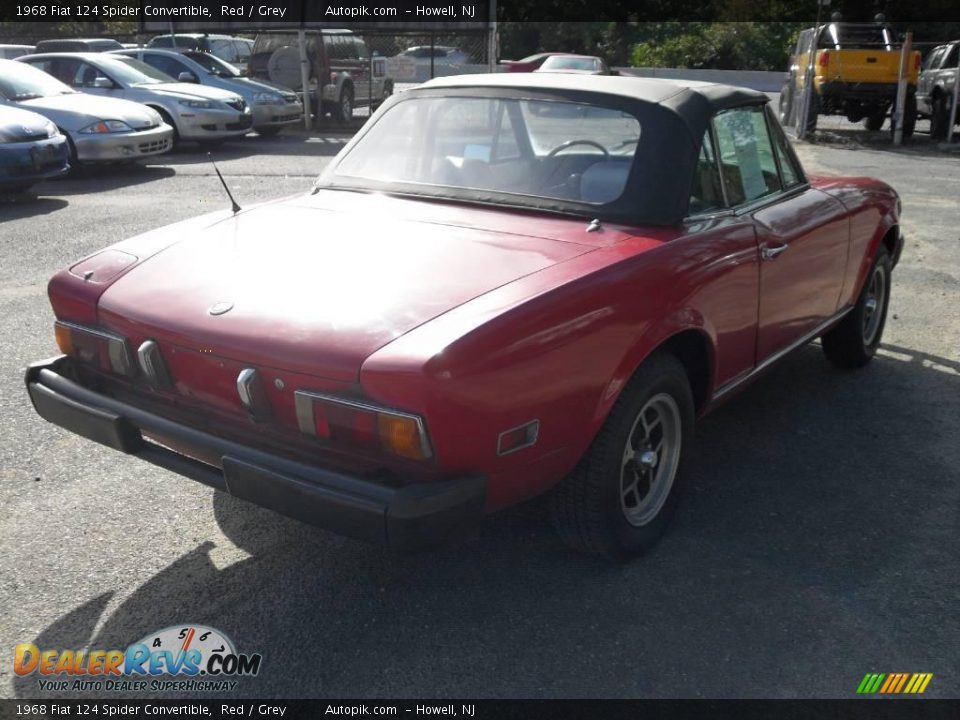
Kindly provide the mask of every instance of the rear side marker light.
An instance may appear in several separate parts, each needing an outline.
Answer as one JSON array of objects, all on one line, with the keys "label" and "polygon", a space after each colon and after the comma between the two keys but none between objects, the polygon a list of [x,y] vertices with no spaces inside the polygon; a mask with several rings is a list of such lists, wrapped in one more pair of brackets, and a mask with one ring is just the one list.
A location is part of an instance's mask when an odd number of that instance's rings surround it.
[{"label": "rear side marker light", "polygon": [[818,65],[822,68],[826,68],[829,66],[829,62],[830,56],[829,51],[820,51],[818,59]]},{"label": "rear side marker light", "polygon": [[55,335],[58,346],[64,354],[97,366],[104,370],[130,377],[136,375],[136,367],[127,341],[122,337],[97,329],[85,327],[64,321],[56,321],[55,326]]},{"label": "rear side marker light", "polygon": [[295,392],[295,405],[299,428],[303,433],[335,444],[380,451],[412,460],[425,460],[432,457],[432,451],[422,419],[418,416],[350,400],[299,390]]},{"label": "rear side marker light", "polygon": [[138,364],[149,384],[157,389],[169,389],[172,385],[169,374],[157,343],[152,340],[147,340],[141,344],[137,351]]},{"label": "rear side marker light", "polygon": [[506,455],[534,445],[537,442],[539,434],[539,420],[533,420],[525,424],[505,431],[501,433],[498,438],[497,451],[498,456]]}]

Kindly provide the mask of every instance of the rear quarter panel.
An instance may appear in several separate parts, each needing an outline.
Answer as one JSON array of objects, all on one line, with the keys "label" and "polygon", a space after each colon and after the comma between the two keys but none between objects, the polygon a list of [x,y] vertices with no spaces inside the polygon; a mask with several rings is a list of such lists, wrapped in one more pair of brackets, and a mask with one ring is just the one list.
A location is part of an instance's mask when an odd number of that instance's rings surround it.
[{"label": "rear quarter panel", "polygon": [[848,211],[850,224],[849,260],[840,299],[840,308],[855,303],[865,281],[881,243],[888,232],[899,225],[897,205],[898,197],[893,188],[879,180],[867,177],[849,177],[837,178],[811,177],[811,184],[840,201]]},{"label": "rear quarter panel", "polygon": [[[543,492],[569,472],[587,448],[635,370],[650,353],[675,334],[688,329],[701,333],[710,348],[710,383],[722,382],[749,368],[754,361],[758,281],[756,240],[752,226],[739,218],[726,218],[684,228],[643,234],[552,267],[481,297],[403,336],[371,356],[360,371],[364,393],[380,402],[423,413],[439,464],[447,474],[482,473],[488,477],[488,509],[495,509]],[[535,446],[501,457],[495,453],[500,432],[539,419],[541,436]]]}]

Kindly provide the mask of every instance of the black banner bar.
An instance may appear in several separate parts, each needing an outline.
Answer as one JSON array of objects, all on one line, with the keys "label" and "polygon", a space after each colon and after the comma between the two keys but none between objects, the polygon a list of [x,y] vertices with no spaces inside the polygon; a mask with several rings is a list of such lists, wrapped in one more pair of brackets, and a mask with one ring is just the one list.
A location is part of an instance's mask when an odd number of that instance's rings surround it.
[{"label": "black banner bar", "polygon": [[847,720],[957,720],[960,716],[960,700],[891,699],[811,700],[737,700],[733,701],[701,700],[428,700],[250,700],[123,700],[92,698],[61,700],[38,699],[0,700],[0,718],[282,718],[286,720],[315,720],[319,718],[456,718],[463,720],[719,720],[727,718],[742,720],[812,720],[841,718]]}]

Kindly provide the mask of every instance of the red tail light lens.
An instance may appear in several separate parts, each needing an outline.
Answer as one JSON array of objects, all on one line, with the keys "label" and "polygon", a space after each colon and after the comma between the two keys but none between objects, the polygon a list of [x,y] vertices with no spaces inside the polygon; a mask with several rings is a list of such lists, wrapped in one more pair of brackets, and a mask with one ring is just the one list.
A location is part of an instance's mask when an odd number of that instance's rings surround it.
[{"label": "red tail light lens", "polygon": [[57,321],[55,325],[55,335],[58,346],[63,353],[86,363],[97,366],[101,369],[130,377],[136,375],[136,367],[128,344],[124,338],[101,330],[86,327],[63,321]]},{"label": "red tail light lens", "polygon": [[825,69],[829,66],[829,62],[830,56],[829,51],[821,51],[818,55],[817,63],[820,68]]},{"label": "red tail light lens", "polygon": [[295,399],[298,422],[301,432],[324,440],[330,443],[376,452],[382,452],[413,460],[425,460],[433,456],[422,419],[418,416],[377,407],[357,402],[304,391],[296,391]]},{"label": "red tail light lens", "polygon": [[914,53],[913,60],[914,60],[913,64],[913,68],[915,71],[920,69],[921,65],[921,55],[918,53]]}]

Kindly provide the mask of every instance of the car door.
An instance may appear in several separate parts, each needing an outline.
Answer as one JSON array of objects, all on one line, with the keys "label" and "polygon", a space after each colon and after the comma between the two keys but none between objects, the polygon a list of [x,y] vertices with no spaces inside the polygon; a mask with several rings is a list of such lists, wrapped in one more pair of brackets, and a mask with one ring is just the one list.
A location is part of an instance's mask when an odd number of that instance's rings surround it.
[{"label": "car door", "polygon": [[928,114],[932,111],[930,100],[933,88],[935,84],[938,69],[943,56],[946,52],[948,46],[941,46],[936,48],[928,55],[923,64],[918,81],[916,96],[917,97],[918,109],[921,113]]},{"label": "car door", "polygon": [[760,254],[760,283],[756,357],[757,364],[808,337],[836,314],[845,273],[849,240],[849,221],[844,207],[835,199],[809,186],[780,126],[763,105],[753,105],[724,111],[715,115],[714,122],[726,198],[736,214],[751,218],[756,231]]}]

